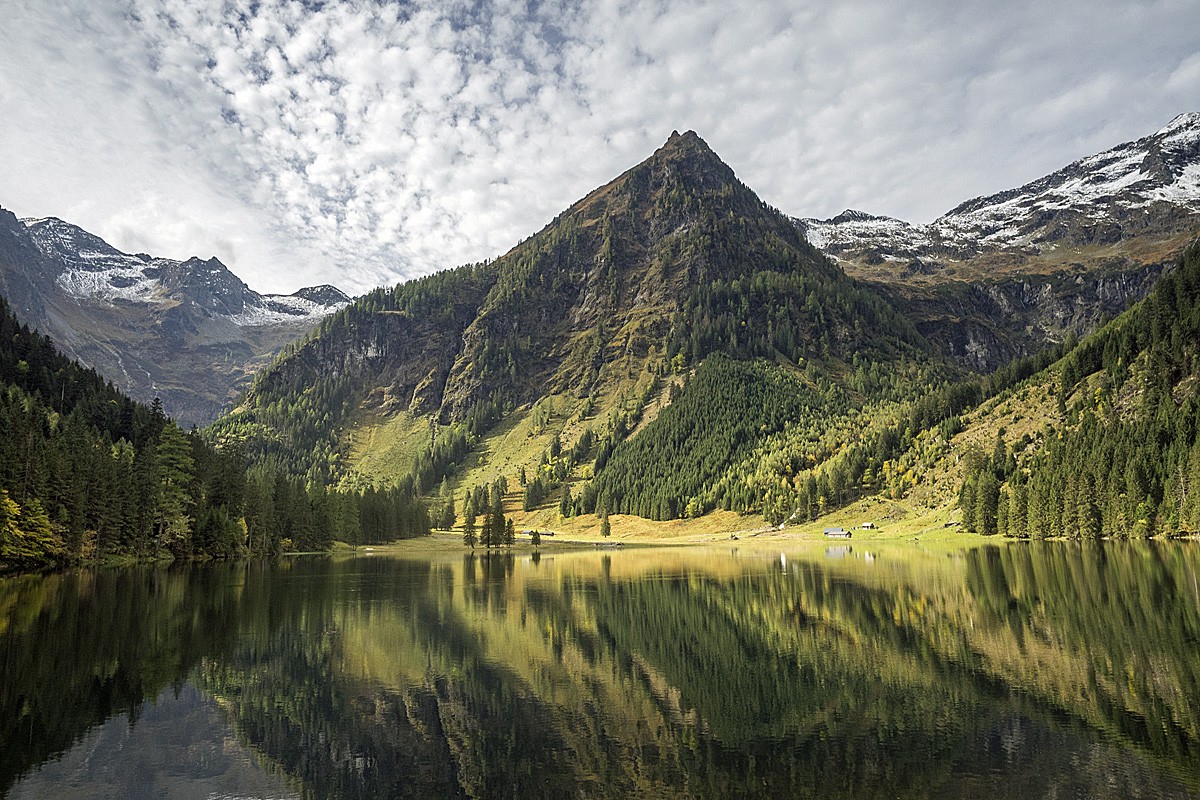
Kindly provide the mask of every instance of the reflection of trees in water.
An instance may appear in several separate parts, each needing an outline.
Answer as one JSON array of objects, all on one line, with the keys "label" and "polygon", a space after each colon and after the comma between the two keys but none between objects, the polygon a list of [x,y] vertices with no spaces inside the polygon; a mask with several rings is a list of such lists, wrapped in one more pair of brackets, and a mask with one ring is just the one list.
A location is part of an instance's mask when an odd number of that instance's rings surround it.
[{"label": "reflection of trees in water", "polygon": [[[610,567],[595,579],[575,577],[513,586],[513,561],[494,556],[463,561],[464,610],[497,622],[519,602],[529,625],[541,632],[544,658],[568,671],[584,667],[573,690],[583,698],[537,700],[556,691],[537,681],[538,665],[525,673],[517,663],[494,668],[497,630],[467,626],[441,599],[410,617],[437,672],[448,678],[406,693],[404,719],[414,718],[426,691],[436,698],[437,719],[418,726],[431,741],[444,740],[461,776],[487,775],[490,763],[506,777],[523,764],[562,787],[588,784],[590,797],[677,789],[698,796],[876,796],[948,785],[949,765],[965,761],[980,762],[981,775],[1002,766],[1014,780],[988,788],[993,796],[1017,796],[1009,788],[1088,787],[1089,794],[1119,796],[1103,786],[1156,783],[1109,748],[1094,749],[1088,768],[1065,769],[1062,756],[1095,737],[1057,708],[1011,695],[1006,681],[981,673],[984,661],[931,605],[946,606],[947,598],[919,598],[913,587],[887,591],[831,576],[820,566],[794,562],[791,570],[720,579],[694,573],[643,576],[635,581],[612,580]],[[491,779],[467,781],[468,793],[494,794],[478,787],[505,784]],[[635,709],[640,719],[625,728],[615,718]],[[507,729],[488,733],[484,725],[507,719]],[[910,613],[921,602],[928,608],[926,617]],[[507,739],[504,730],[527,731]],[[479,567],[473,582],[468,562]],[[529,734],[553,729],[550,737]]]},{"label": "reflection of trees in water", "polygon": [[[444,797],[465,796],[560,797],[571,793],[577,777],[569,770],[549,712],[537,698],[485,655],[482,638],[444,605],[453,598],[454,586],[424,562],[381,562],[406,575],[392,583],[412,590],[387,594],[389,619],[405,621],[413,644],[426,655],[430,668],[424,680],[405,687],[383,687],[339,669],[348,657],[343,636],[317,637],[312,630],[288,628],[256,646],[237,648],[201,671],[199,684],[222,699],[241,735],[290,774],[300,777],[313,797]],[[464,588],[477,587],[476,603],[496,609],[494,587],[502,587],[512,572],[512,559],[492,554],[463,559]],[[342,621],[369,623],[369,617],[380,612],[374,598],[364,598],[361,617],[341,615]]]},{"label": "reflection of trees in water", "polygon": [[[465,554],[461,561],[301,559],[278,567],[262,563],[34,579],[0,598],[8,656],[1,693],[1,767],[8,782],[106,716],[130,708],[187,675],[220,700],[242,739],[305,785],[309,797],[520,796],[870,797],[904,795],[987,796],[1173,794],[1171,781],[1157,771],[1166,764],[1195,785],[1200,774],[1190,699],[1195,697],[1195,558],[1187,548],[1036,546],[968,550],[963,564],[894,581],[789,556],[787,571],[747,561],[744,572],[720,577],[701,568],[628,575],[621,554],[556,570],[554,560],[518,567],[512,553]],[[1091,663],[1095,693],[1073,697],[1080,663]],[[1152,757],[1155,769],[1121,754],[1131,747]],[[1131,663],[1135,671],[1122,690],[1114,684]],[[976,783],[959,785],[964,766]]]},{"label": "reflection of trees in water", "polygon": [[69,748],[91,728],[123,712],[135,723],[144,701],[157,696],[166,687],[182,684],[197,659],[230,647],[241,624],[238,605],[230,602],[226,590],[230,582],[256,568],[254,562],[211,568],[182,565],[170,567],[135,567],[116,570],[81,570],[41,576],[30,575],[0,580],[0,797],[20,774]]},{"label": "reflection of trees in water", "polygon": [[1184,771],[1195,780],[1200,776],[1200,666],[1196,646],[1200,639],[1200,598],[1195,581],[1199,560],[1195,548],[1152,542],[1109,542],[1097,547],[1080,543],[1038,543],[972,550],[967,555],[967,585],[975,602],[978,646],[993,667],[1014,682]]}]

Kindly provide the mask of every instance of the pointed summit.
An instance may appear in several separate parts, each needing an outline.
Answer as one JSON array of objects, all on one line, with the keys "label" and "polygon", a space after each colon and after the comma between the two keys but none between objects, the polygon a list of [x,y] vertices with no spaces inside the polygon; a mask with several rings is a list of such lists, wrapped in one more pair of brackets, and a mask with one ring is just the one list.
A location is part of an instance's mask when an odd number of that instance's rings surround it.
[{"label": "pointed summit", "polygon": [[[623,252],[646,254],[663,244],[663,237],[684,236],[709,225],[722,229],[734,219],[748,242],[767,236],[802,256],[807,268],[830,274],[837,269],[808,244],[789,219],[759,199],[695,131],[675,132],[648,158],[571,206],[535,237],[553,236],[553,229],[569,223],[590,227],[607,219],[620,221],[618,227],[628,226],[631,238]],[[705,268],[695,274],[703,281],[723,275],[733,277],[744,268],[752,268],[758,260],[751,255],[749,262],[740,266],[722,255],[716,259],[700,259]],[[513,251],[532,246],[532,239]]]},{"label": "pointed summit", "polygon": [[[549,394],[581,398],[623,391],[640,376],[696,365],[716,350],[737,358],[765,358],[798,364],[808,359],[845,358],[851,353],[923,353],[928,346],[878,298],[866,296],[829,260],[807,242],[791,220],[760,200],[694,131],[675,132],[651,156],[573,204],[539,232],[494,261],[444,272],[360,299],[289,356],[259,376],[246,409],[271,406],[332,378],[370,389],[345,405],[371,408],[383,418],[398,411],[428,416],[441,424],[469,421],[477,426]],[[315,442],[291,442],[290,452],[310,453],[319,449]],[[329,416],[330,453],[337,438],[337,412]]]},{"label": "pointed summit", "polygon": [[[371,416],[368,428],[401,414],[480,433],[503,418],[528,419],[532,405],[551,395],[555,409],[595,400],[613,432],[638,422],[625,416],[631,396],[646,404],[663,389],[662,377],[692,370],[712,354],[786,365],[904,357],[913,363],[930,359],[929,345],[883,299],[865,292],[806,241],[792,221],[760,200],[694,131],[674,132],[651,156],[564,210],[546,227],[494,261],[460,267],[362,297],[259,376],[238,417],[276,424],[307,398],[338,398],[303,407],[308,426],[285,423],[248,449],[260,448],[303,474],[334,476],[355,458],[343,452],[346,426],[359,409]],[[419,424],[403,446],[410,453],[430,447],[428,428]],[[604,426],[592,404],[576,418],[580,427]],[[436,478],[432,450],[422,486]]]},{"label": "pointed summit", "polygon": [[655,154],[670,150],[683,152],[688,150],[697,149],[715,156],[712,150],[702,138],[694,130],[689,130],[681,134],[677,131],[673,131],[664,144]]}]

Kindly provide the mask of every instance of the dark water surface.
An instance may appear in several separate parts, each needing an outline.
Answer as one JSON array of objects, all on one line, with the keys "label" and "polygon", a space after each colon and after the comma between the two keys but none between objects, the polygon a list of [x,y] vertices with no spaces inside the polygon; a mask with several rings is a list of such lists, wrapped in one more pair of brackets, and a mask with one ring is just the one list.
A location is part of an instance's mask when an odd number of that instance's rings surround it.
[{"label": "dark water surface", "polygon": [[946,551],[853,545],[640,550],[546,554],[312,557],[207,566],[88,571],[0,580],[0,795],[16,798],[360,798],[517,797],[1123,798],[1200,797],[1200,550],[1195,543],[1014,544]]}]

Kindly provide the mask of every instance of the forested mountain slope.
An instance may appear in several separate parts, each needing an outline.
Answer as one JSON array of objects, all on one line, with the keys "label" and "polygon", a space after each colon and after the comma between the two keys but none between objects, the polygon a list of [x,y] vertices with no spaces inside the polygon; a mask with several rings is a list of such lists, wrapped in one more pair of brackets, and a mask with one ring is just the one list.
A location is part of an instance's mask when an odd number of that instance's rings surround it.
[{"label": "forested mountain slope", "polygon": [[1034,380],[1057,388],[1057,412],[1034,441],[1009,441],[999,429],[992,451],[970,450],[960,497],[965,527],[982,533],[1029,537],[1138,537],[1200,530],[1200,246],[1193,243],[1175,271],[1161,279],[1151,294],[1141,303],[1072,349],[1049,375],[1036,375]]},{"label": "forested mountain slope", "polygon": [[[425,490],[463,466],[465,454],[497,423],[528,426],[528,439],[556,452],[545,461],[573,454],[569,468],[559,467],[551,483],[573,482],[591,473],[591,442],[608,451],[641,421],[643,409],[660,406],[659,395],[716,351],[740,362],[763,357],[779,369],[849,390],[857,404],[867,392],[893,401],[904,389],[925,385],[949,373],[926,342],[889,304],[860,286],[804,240],[791,220],[760,201],[696,134],[674,134],[652,157],[574,204],[537,234],[494,261],[459,268],[372,293],[322,323],[310,338],[287,351],[256,379],[244,405],[212,428],[213,437],[245,439],[251,457],[315,478],[343,477],[362,461],[353,442],[377,440],[380,428],[404,428],[402,449]],[[500,457],[489,446],[476,454],[493,477],[555,466],[537,461],[537,446]],[[551,396],[558,410],[546,413]],[[758,429],[746,444],[766,434]]]},{"label": "forested mountain slope", "polygon": [[241,498],[237,486],[244,483],[244,468],[236,451],[217,454],[197,436],[184,433],[155,406],[151,408],[132,401],[95,373],[60,355],[48,340],[19,323],[0,297],[0,567],[31,566],[105,554],[217,549],[240,544],[240,532],[230,519],[240,514]]}]

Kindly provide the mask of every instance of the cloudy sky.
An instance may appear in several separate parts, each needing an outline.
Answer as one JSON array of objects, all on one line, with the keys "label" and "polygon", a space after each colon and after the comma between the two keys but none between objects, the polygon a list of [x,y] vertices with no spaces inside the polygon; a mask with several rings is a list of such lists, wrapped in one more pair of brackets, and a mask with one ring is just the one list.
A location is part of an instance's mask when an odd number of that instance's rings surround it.
[{"label": "cloudy sky", "polygon": [[694,129],[767,201],[793,215],[826,217],[850,207],[924,223],[971,197],[1022,184],[1084,155],[1154,132],[1180,112],[1200,110],[1200,9],[1198,0],[1081,0],[898,2],[891,0],[608,2],[318,2],[314,0],[0,0],[0,205],[23,217],[58,216],[97,233],[122,250],[181,258],[216,255],[257,290],[290,292],[303,285],[331,282],[352,293],[502,253],[588,192],[648,156],[675,130]]}]

